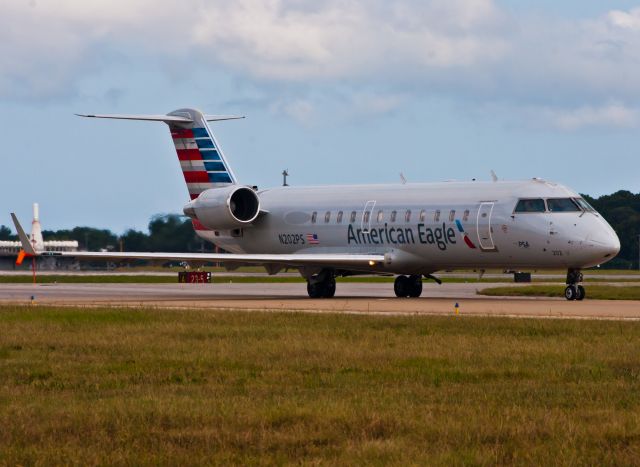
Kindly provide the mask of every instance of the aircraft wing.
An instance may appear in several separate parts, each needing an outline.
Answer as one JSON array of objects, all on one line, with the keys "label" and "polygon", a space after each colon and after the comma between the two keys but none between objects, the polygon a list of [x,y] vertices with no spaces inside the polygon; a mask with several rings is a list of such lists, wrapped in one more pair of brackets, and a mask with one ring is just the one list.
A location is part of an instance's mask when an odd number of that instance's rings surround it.
[{"label": "aircraft wing", "polygon": [[57,257],[70,257],[80,260],[101,260],[112,261],[136,259],[141,260],[201,262],[213,262],[251,264],[261,265],[266,264],[281,264],[291,266],[304,266],[327,265],[339,267],[362,269],[379,265],[385,262],[385,256],[380,254],[354,254],[328,253],[312,254],[308,253],[276,254],[239,254],[217,253],[181,253],[159,252],[67,252],[45,251],[38,254],[38,256]]},{"label": "aircraft wing", "polygon": [[96,260],[112,261],[136,259],[140,260],[202,262],[219,262],[226,263],[266,265],[271,264],[287,265],[292,267],[325,265],[335,267],[354,268],[360,270],[379,265],[385,262],[385,255],[375,254],[322,253],[316,254],[305,253],[279,254],[255,254],[199,253],[143,252],[67,252],[49,251],[35,252],[28,238],[14,213],[11,213],[12,219],[19,235],[23,250],[31,256],[64,257],[69,257],[79,260]]}]

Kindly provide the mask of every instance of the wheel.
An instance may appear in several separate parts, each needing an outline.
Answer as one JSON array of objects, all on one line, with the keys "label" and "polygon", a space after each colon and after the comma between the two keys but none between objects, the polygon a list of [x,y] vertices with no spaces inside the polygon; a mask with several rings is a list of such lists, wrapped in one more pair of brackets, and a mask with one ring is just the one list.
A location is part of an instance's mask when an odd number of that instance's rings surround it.
[{"label": "wheel", "polygon": [[568,300],[576,300],[576,299],[578,295],[578,288],[574,285],[570,285],[565,288],[565,298]]},{"label": "wheel", "polygon": [[308,296],[311,298],[321,298],[322,296],[322,291],[319,283],[312,284],[311,282],[307,282],[307,288]]},{"label": "wheel", "polygon": [[405,298],[409,296],[410,285],[410,281],[408,277],[402,275],[395,278],[394,284],[394,290],[396,297]]},{"label": "wheel", "polygon": [[396,296],[400,298],[415,297],[419,297],[422,292],[422,285],[421,276],[411,276],[409,277],[401,275],[396,278],[394,284],[394,291]]},{"label": "wheel", "polygon": [[409,289],[409,294],[408,292],[409,297],[415,298],[420,297],[423,289],[423,285],[421,276],[410,276],[407,281],[410,286]]},{"label": "wheel", "polygon": [[333,298],[335,294],[336,287],[336,283],[333,278],[323,282],[318,282],[312,283],[308,281],[307,284],[307,290],[309,298]]},{"label": "wheel", "polygon": [[333,298],[335,295],[336,287],[336,283],[334,279],[330,279],[332,280],[326,282],[322,284],[323,286],[323,292],[322,297],[325,298]]},{"label": "wheel", "polygon": [[577,295],[576,300],[582,300],[585,298],[586,294],[585,288],[581,285],[578,285],[577,288]]}]

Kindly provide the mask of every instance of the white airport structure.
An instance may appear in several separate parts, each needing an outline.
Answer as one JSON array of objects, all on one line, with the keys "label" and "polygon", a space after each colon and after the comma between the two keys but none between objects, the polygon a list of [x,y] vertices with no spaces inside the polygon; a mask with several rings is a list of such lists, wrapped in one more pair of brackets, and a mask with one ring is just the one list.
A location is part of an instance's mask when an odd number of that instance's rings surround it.
[{"label": "white airport structure", "polygon": [[[78,251],[79,245],[77,240],[44,240],[42,233],[42,229],[39,218],[39,207],[38,203],[33,203],[33,218],[31,232],[29,236],[29,240],[36,252],[48,251],[65,252],[74,252]],[[20,241],[0,241],[0,269],[13,269],[15,266],[15,259],[22,247]],[[64,261],[64,266],[58,261],[50,261],[51,258],[38,258],[39,262],[38,267],[41,269],[54,269],[58,267],[68,268],[70,265],[68,261]],[[25,261],[25,267],[30,267],[31,261]]]}]

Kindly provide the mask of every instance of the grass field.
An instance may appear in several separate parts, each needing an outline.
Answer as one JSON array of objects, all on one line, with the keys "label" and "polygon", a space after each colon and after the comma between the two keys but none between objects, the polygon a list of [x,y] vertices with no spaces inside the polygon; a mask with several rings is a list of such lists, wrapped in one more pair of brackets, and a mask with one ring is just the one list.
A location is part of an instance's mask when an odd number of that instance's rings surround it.
[{"label": "grass field", "polygon": [[[479,291],[477,294],[491,296],[527,296],[550,297],[564,297],[564,290],[567,285],[533,285],[531,286],[514,286],[486,288]],[[640,286],[634,285],[617,286],[607,285],[589,285],[586,289],[586,298],[606,300],[640,300]]]},{"label": "grass field", "polygon": [[1,307],[0,312],[0,464],[299,464],[563,464],[632,465],[640,459],[640,323],[594,321],[497,319],[460,317],[385,317],[300,314],[30,307]]}]

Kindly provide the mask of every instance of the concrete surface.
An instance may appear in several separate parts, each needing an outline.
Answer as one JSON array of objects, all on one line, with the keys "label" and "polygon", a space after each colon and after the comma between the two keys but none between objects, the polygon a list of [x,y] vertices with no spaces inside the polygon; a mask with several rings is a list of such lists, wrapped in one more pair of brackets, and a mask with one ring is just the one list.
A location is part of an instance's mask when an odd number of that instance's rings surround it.
[{"label": "concrete surface", "polygon": [[476,295],[476,289],[505,284],[482,283],[437,285],[425,282],[422,297],[417,299],[398,299],[393,296],[392,284],[360,283],[339,283],[334,299],[309,299],[306,294],[306,285],[301,283],[216,283],[210,284],[41,284],[0,284],[0,303],[30,304],[33,295],[37,304],[74,305],[85,305],[150,306],[168,308],[203,308],[217,310],[231,310],[292,311],[385,314],[422,314],[455,315],[454,305],[459,303],[459,315],[529,317],[546,318],[613,319],[640,320],[640,301],[619,301],[585,300],[581,302],[569,302],[563,299],[522,297],[518,298],[496,298]]}]

